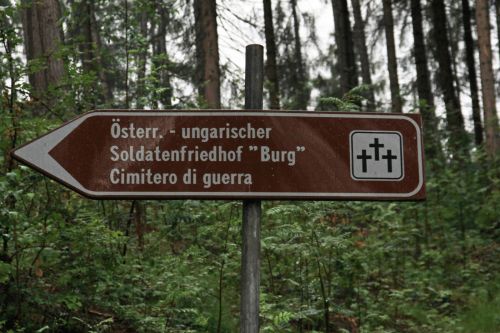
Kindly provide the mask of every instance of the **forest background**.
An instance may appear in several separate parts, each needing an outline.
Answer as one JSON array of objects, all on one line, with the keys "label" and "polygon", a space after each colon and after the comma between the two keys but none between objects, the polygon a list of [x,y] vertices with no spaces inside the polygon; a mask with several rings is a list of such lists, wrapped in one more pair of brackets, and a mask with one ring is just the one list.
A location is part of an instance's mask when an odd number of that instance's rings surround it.
[{"label": "forest background", "polygon": [[17,0],[0,0],[0,228],[0,332],[234,332],[238,330],[241,233],[241,202],[235,201],[164,200],[160,201],[94,201],[85,199],[12,160],[8,151],[83,113],[96,108],[178,109],[197,108],[243,108],[244,76],[242,65],[245,44],[261,41],[266,46],[265,105],[269,109],[398,112],[420,112],[423,116],[427,175],[427,202],[405,203],[265,201],[263,209],[262,234],[261,332],[500,332],[500,217],[498,104],[500,93],[500,0],[265,0],[261,1],[199,0]]}]

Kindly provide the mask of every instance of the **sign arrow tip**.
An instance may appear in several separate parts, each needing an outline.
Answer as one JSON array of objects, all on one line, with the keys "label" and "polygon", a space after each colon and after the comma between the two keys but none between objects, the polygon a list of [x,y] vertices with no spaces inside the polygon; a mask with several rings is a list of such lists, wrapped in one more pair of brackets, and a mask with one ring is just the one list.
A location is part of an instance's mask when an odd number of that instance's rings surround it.
[{"label": "sign arrow tip", "polygon": [[89,116],[84,116],[61,126],[43,136],[32,141],[12,151],[11,154],[14,158],[45,174],[58,181],[66,184],[82,192],[87,192],[87,190],[65,169],[48,153],[56,146],[87,118]]}]

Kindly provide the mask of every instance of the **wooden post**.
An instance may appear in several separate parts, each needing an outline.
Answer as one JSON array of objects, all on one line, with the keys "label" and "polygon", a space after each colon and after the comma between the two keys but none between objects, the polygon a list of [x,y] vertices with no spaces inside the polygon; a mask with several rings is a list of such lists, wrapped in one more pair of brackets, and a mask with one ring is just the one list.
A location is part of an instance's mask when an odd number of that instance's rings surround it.
[{"label": "wooden post", "polygon": [[[261,204],[261,200],[243,200],[242,250],[240,317],[240,333],[259,333],[259,299],[260,277],[260,236]],[[263,45],[252,44],[246,47],[245,90],[245,109],[262,109],[263,105]]]}]

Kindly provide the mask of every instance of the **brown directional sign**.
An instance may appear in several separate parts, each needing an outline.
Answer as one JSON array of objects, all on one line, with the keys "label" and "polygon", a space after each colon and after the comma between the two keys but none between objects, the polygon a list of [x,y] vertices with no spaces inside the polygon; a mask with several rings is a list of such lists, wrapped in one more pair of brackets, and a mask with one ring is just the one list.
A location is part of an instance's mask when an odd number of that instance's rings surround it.
[{"label": "brown directional sign", "polygon": [[218,110],[158,111],[130,110],[98,110],[83,115],[12,152],[15,158],[85,196],[93,198],[218,198],[226,199],[245,198],[292,199],[420,200],[425,198],[423,151],[420,115],[414,114],[390,114],[368,113],[247,111]]}]

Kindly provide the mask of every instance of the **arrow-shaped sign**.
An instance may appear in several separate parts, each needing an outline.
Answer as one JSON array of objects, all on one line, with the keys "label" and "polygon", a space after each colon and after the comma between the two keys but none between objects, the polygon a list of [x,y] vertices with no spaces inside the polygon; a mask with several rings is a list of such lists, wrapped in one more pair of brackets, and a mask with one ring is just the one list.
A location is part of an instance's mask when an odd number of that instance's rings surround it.
[{"label": "arrow-shaped sign", "polygon": [[93,198],[255,198],[409,200],[423,199],[425,195],[422,142],[419,115],[359,113],[195,110],[189,111],[141,111],[104,110],[90,112],[13,151],[14,158],[84,195]]},{"label": "arrow-shaped sign", "polygon": [[[13,157],[19,161],[64,184],[76,190],[84,192],[83,186],[56,161],[49,153],[55,147],[88,117],[84,117],[86,116],[77,118],[33,141],[17,149],[12,152]],[[71,156],[67,158],[75,157],[75,155]]]}]

